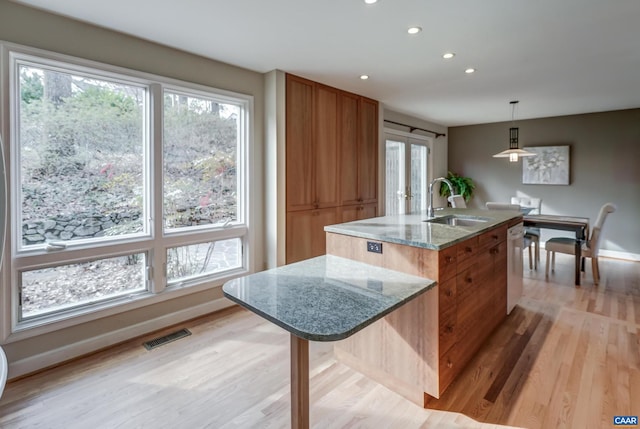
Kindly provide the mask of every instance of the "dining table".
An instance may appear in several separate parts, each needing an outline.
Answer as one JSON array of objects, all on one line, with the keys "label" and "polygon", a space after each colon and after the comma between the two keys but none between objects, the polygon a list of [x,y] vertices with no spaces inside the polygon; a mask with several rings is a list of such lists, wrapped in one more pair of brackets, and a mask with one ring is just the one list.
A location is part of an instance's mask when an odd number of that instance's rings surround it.
[{"label": "dining table", "polygon": [[587,239],[589,228],[589,218],[559,215],[535,214],[524,214],[523,219],[524,227],[532,227],[544,229],[552,229],[557,230],[570,231],[575,233],[575,285],[580,285],[581,274],[582,266],[581,262],[582,258],[582,245]]}]

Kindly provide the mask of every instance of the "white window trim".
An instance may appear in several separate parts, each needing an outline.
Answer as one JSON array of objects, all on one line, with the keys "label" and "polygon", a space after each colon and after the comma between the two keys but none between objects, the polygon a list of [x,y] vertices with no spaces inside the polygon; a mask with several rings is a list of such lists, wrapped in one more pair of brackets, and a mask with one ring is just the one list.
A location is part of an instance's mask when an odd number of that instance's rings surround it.
[{"label": "white window trim", "polygon": [[[201,93],[207,97],[230,101],[241,105],[245,116],[240,133],[245,142],[239,149],[238,158],[241,162],[243,172],[238,171],[239,183],[244,191],[238,205],[244,207],[243,218],[229,226],[180,234],[173,231],[164,233],[162,205],[154,203],[162,200],[162,178],[155,177],[154,172],[162,172],[162,153],[156,153],[161,146],[156,141],[162,134],[162,103],[151,103],[150,145],[146,147],[149,167],[148,180],[161,186],[154,186],[148,204],[148,210],[155,210],[151,218],[160,220],[152,223],[147,235],[133,237],[117,245],[92,243],[91,248],[81,244],[67,251],[64,259],[72,262],[71,256],[81,256],[85,259],[98,255],[102,257],[136,251],[147,252],[153,271],[153,290],[118,298],[75,310],[73,314],[41,321],[36,320],[17,324],[17,287],[12,282],[12,273],[29,265],[29,251],[20,253],[20,265],[13,260],[17,233],[8,231],[3,246],[4,254],[0,279],[0,341],[9,343],[62,329],[221,286],[226,281],[254,271],[257,251],[252,244],[256,242],[254,211],[251,203],[258,188],[250,174],[254,169],[254,96],[134,70],[29,47],[0,40],[0,103],[3,113],[0,117],[0,131],[3,137],[3,153],[6,161],[10,146],[13,141],[15,106],[11,106],[10,69],[10,53],[20,56],[36,56],[39,62],[66,63],[85,70],[98,69],[102,76],[149,86],[149,98],[161,97],[164,89]],[[240,238],[243,246],[242,268],[207,277],[205,281],[195,285],[183,284],[164,287],[163,263],[167,257],[154,249],[164,249],[182,244],[194,244],[188,239],[197,233],[199,241],[222,240],[226,238]],[[6,223],[9,231],[16,212],[8,208]],[[6,199],[16,206],[14,192],[7,186]],[[12,177],[11,164],[6,162],[6,177]],[[111,251],[100,253],[100,247],[111,246]],[[48,255],[42,255],[46,261]]]},{"label": "white window trim", "polygon": [[[391,128],[385,127],[383,129],[383,144],[390,137],[398,137],[402,142],[410,144],[412,140],[421,145],[426,146],[428,151],[427,160],[427,166],[428,170],[427,179],[427,183],[429,183],[433,180],[434,160],[434,137],[420,134],[411,133]],[[384,203],[386,195],[386,169],[382,167],[381,180],[382,204],[381,209],[384,215],[385,208]]]}]

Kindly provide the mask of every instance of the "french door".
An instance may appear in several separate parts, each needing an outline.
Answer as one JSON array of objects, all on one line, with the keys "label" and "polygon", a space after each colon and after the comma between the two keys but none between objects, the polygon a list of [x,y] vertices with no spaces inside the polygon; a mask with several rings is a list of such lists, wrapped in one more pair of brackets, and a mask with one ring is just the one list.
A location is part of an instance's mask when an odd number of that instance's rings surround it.
[{"label": "french door", "polygon": [[432,138],[397,131],[385,130],[385,161],[386,165],[385,176],[385,215],[416,213],[427,209],[428,201],[429,166],[429,149],[432,143]]}]

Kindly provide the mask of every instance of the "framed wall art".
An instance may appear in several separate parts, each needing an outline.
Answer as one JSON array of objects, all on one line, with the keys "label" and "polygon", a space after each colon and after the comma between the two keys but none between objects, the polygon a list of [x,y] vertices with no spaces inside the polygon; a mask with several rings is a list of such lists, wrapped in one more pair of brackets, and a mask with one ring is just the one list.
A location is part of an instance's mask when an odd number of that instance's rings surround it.
[{"label": "framed wall art", "polygon": [[528,151],[535,153],[537,156],[523,157],[522,166],[523,169],[522,182],[524,184],[563,185],[569,185],[570,153],[570,145],[563,145],[559,146],[551,146],[529,147],[522,148]]}]

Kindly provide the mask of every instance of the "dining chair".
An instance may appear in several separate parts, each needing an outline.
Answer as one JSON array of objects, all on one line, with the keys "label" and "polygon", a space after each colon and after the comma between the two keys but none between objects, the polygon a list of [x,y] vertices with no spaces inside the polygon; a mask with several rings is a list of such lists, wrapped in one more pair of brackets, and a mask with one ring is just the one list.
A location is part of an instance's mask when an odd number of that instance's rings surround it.
[{"label": "dining chair", "polygon": [[447,198],[453,208],[467,208],[466,203],[463,196],[458,194],[459,195],[452,195]]},{"label": "dining chair", "polygon": [[[587,241],[582,243],[581,254],[583,258],[591,258],[592,272],[595,286],[599,284],[600,274],[598,261],[598,257],[603,225],[606,218],[609,213],[613,213],[618,207],[612,203],[606,203],[601,207],[595,224],[591,230],[590,236]],[[548,279],[549,271],[549,258],[551,252],[551,269],[554,270],[555,266],[555,252],[575,255],[575,247],[576,239],[567,237],[555,237],[545,241],[546,257],[545,275]]]},{"label": "dining chair", "polygon": [[[541,209],[542,199],[534,197],[511,197],[511,203],[520,205],[521,207],[531,209],[527,214],[532,214],[537,215],[541,214]],[[525,227],[525,237],[529,239],[533,243],[535,252],[535,269],[537,269],[538,264],[540,261],[540,237],[541,235],[540,228]]]},{"label": "dining chair", "polygon": [[511,197],[511,204],[516,204],[521,207],[534,209],[527,214],[541,214],[541,209],[542,199],[538,198],[530,197]]},{"label": "dining chair", "polygon": [[[496,202],[486,202],[486,208],[490,210],[505,210],[520,211],[520,205],[516,204]],[[529,265],[530,269],[534,269],[534,265],[537,269],[537,260],[534,264],[531,246],[533,241],[528,237],[524,237],[524,241],[523,250],[524,248],[528,249],[529,257]]]}]

